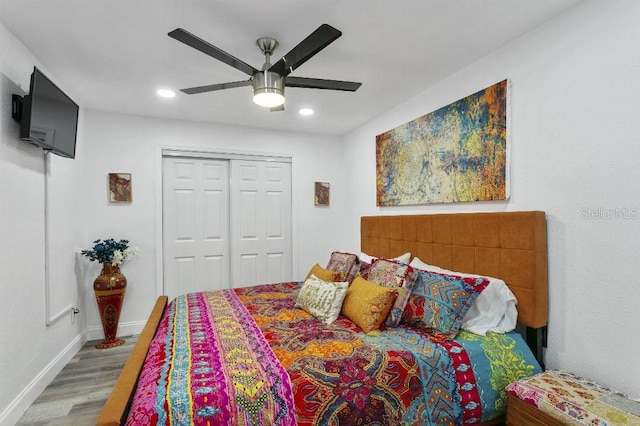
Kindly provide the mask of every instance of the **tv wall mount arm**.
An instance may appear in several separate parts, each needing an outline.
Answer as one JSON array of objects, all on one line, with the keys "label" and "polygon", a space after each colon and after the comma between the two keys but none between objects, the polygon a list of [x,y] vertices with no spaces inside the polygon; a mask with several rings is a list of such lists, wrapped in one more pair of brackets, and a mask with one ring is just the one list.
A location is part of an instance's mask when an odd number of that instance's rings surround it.
[{"label": "tv wall mount arm", "polygon": [[12,111],[11,115],[14,120],[18,122],[22,122],[23,111],[24,97],[16,94],[12,94]]}]

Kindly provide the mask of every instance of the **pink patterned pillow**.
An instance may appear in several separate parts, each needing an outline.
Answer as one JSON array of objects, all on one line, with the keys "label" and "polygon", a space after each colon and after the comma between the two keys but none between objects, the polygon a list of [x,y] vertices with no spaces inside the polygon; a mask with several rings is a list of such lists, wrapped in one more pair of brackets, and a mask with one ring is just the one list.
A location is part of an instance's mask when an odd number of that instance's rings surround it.
[{"label": "pink patterned pillow", "polygon": [[[369,271],[374,261],[378,260],[380,258],[373,256],[369,255],[363,252],[359,254],[360,266],[359,272],[363,277],[363,278],[367,279]],[[408,264],[411,259],[411,254],[412,253],[408,252],[396,257],[388,259],[393,260]]]},{"label": "pink patterned pillow", "polygon": [[360,264],[359,273],[365,280],[368,278],[368,274],[370,269],[371,269],[372,263],[369,263],[363,260],[361,260]]},{"label": "pink patterned pillow", "polygon": [[349,253],[334,251],[331,255],[330,259],[326,268],[327,270],[341,273],[340,281],[346,281],[350,283],[352,282],[359,270],[360,266],[360,262],[357,255]]},{"label": "pink patterned pillow", "polygon": [[406,305],[416,280],[416,273],[412,267],[404,263],[388,259],[375,259],[368,270],[367,280],[385,287],[398,289],[398,294],[391,310],[385,324],[390,327],[396,327],[399,323],[401,319]]}]

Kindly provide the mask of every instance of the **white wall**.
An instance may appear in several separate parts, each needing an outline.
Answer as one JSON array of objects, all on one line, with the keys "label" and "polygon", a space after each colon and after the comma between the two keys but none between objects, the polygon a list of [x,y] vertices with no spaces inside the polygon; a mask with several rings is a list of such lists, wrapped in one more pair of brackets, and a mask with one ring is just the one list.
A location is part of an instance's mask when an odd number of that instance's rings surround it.
[{"label": "white wall", "polygon": [[[546,367],[571,370],[640,397],[640,369],[637,365],[640,343],[635,329],[640,322],[640,282],[637,271],[640,248],[640,175],[639,158],[640,110],[640,2],[630,0],[594,1],[583,3],[562,16],[459,72],[344,137],[345,157],[351,158],[350,199],[355,207],[348,212],[350,249],[357,250],[359,216],[369,214],[425,213],[518,210],[543,210],[547,212],[549,265],[549,330]],[[511,197],[509,201],[392,208],[375,208],[375,136],[506,78],[511,79]],[[629,218],[609,216],[614,209],[625,209]]]},{"label": "white wall", "polygon": [[[85,239],[88,245],[97,238],[125,238],[130,240],[132,245],[140,247],[140,254],[122,267],[128,283],[119,330],[120,335],[139,331],[147,317],[157,296],[161,294],[159,249],[161,224],[158,212],[161,207],[161,147],[174,147],[235,152],[285,154],[293,156],[292,168],[294,228],[294,278],[302,279],[314,263],[326,263],[342,233],[339,225],[344,213],[347,186],[344,180],[345,173],[340,157],[342,146],[340,138],[239,128],[229,126],[129,116],[88,110],[85,115],[87,160],[90,165],[84,176],[88,190],[83,195],[85,226]],[[132,204],[109,204],[107,198],[107,174],[111,172],[128,172],[132,174],[133,200]],[[90,338],[99,338],[101,331],[99,318],[92,294],[86,293],[87,319]],[[331,182],[331,207],[314,207],[313,186],[315,181]],[[95,272],[86,273],[88,287],[97,273],[98,265],[94,265]]]},{"label": "white wall", "polygon": [[[14,424],[23,412],[77,351],[81,347],[83,323],[79,317],[72,323],[69,308],[80,305],[80,295],[76,278],[74,249],[81,240],[81,218],[77,204],[77,194],[83,192],[81,159],[72,160],[50,155],[47,175],[43,150],[20,140],[18,123],[11,119],[11,95],[28,93],[30,75],[35,64],[55,81],[54,77],[0,24],[0,157],[0,323],[0,424]],[[46,284],[49,288],[49,311],[47,316]],[[48,195],[49,215],[45,216],[45,199]],[[45,261],[48,254],[50,267],[45,271]],[[82,143],[82,129],[80,125],[79,142]],[[47,220],[52,226],[44,228]]]}]

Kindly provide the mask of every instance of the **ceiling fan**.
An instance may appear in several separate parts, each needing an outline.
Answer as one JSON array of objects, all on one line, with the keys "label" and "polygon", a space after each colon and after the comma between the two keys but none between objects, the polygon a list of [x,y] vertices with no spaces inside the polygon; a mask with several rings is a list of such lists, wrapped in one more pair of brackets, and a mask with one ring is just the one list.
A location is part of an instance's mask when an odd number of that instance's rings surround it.
[{"label": "ceiling fan", "polygon": [[269,63],[271,56],[278,45],[277,40],[267,37],[257,39],[256,44],[265,56],[265,62],[261,70],[255,68],[181,28],[176,29],[168,33],[169,36],[181,42],[237,69],[249,75],[249,79],[245,80],[181,89],[185,94],[195,94],[245,86],[253,86],[254,95],[253,100],[258,105],[269,108],[273,111],[284,110],[284,86],[291,87],[322,89],[346,91],[356,91],[362,83],[346,81],[321,79],[290,76],[288,75],[343,34],[329,24],[323,24],[274,64]]}]

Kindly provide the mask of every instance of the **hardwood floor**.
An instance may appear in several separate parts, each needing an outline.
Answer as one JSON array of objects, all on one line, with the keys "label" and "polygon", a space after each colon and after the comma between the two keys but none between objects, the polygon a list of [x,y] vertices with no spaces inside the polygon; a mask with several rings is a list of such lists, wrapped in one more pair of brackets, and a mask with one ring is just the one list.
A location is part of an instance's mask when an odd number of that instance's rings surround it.
[{"label": "hardwood floor", "polygon": [[94,347],[99,341],[88,341],[74,358],[70,361],[36,400],[25,413],[17,424],[19,426],[47,426],[72,425],[85,426],[94,425],[96,420],[114,385],[137,339],[137,336],[127,336],[125,344],[119,347],[100,350]]}]

